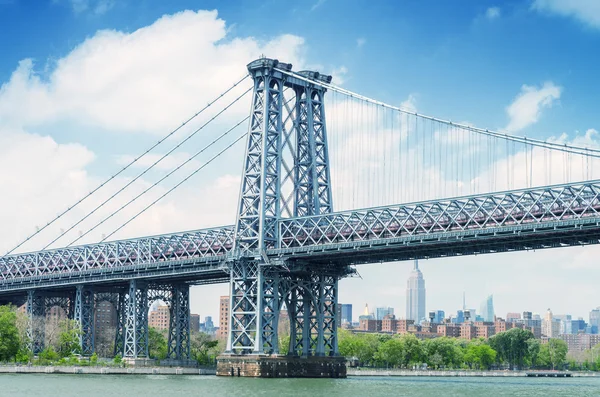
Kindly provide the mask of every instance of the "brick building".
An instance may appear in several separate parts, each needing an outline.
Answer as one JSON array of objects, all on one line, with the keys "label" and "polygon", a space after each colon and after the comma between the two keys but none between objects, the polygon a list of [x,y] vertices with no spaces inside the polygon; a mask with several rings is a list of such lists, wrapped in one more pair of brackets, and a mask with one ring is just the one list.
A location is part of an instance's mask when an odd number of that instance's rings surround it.
[{"label": "brick building", "polygon": [[149,326],[158,330],[168,330],[170,322],[169,311],[169,307],[166,305],[158,305],[155,309],[151,311],[149,316],[148,323]]},{"label": "brick building", "polygon": [[217,332],[217,338],[223,340],[227,338],[229,330],[229,314],[230,298],[227,294],[226,296],[220,296],[219,319],[219,328]]}]

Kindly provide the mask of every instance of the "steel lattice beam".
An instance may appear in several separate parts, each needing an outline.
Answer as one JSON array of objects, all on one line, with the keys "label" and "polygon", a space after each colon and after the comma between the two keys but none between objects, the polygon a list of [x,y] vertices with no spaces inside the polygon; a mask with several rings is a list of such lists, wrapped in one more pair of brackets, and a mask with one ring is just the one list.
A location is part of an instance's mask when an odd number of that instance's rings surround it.
[{"label": "steel lattice beam", "polygon": [[91,288],[82,286],[81,285],[76,288],[75,300],[74,317],[81,331],[80,338],[80,344],[83,355],[90,355],[94,353],[95,349],[94,342],[95,342],[94,333],[95,329],[94,324],[94,320],[95,302],[94,293]]}]

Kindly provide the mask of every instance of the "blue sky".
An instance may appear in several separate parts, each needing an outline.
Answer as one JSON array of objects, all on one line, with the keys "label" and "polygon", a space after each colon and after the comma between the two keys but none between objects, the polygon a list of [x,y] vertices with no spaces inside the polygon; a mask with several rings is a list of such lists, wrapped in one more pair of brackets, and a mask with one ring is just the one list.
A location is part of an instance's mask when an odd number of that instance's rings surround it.
[{"label": "blue sky", "polygon": [[[589,130],[599,130],[598,105],[600,46],[600,3],[593,0],[479,1],[350,1],[316,0],[300,6],[299,2],[275,1],[168,1],[74,0],[0,0],[0,147],[0,157],[19,159],[27,149],[36,154],[34,161],[1,171],[7,175],[2,182],[28,191],[12,201],[4,197],[0,213],[17,223],[16,229],[2,235],[8,246],[25,237],[37,225],[52,217],[122,165],[124,157],[136,155],[194,111],[212,96],[201,92],[202,83],[194,79],[218,80],[219,89],[233,82],[246,63],[268,49],[302,65],[334,74],[345,88],[397,105],[409,99],[420,112],[493,129],[512,127],[512,132],[544,139],[566,133],[571,140]],[[585,317],[588,310],[600,304],[600,294],[581,278],[598,280],[599,272],[587,264],[599,251],[591,247],[575,264],[573,252],[545,253],[534,256],[496,256],[483,259],[496,264],[482,269],[481,258],[429,261],[421,265],[430,289],[428,309],[454,309],[461,305],[462,291],[473,297],[473,308],[490,293],[495,293],[498,312],[530,310],[541,311],[552,305],[555,313],[566,312]],[[152,213],[150,220],[129,231],[131,236],[147,232],[158,233],[231,222],[236,195],[237,155],[230,157],[235,168],[226,167],[186,191]],[[358,305],[394,305],[400,315],[404,310],[404,284],[411,264],[387,264],[361,269],[362,280],[343,281],[342,287],[355,293],[342,292],[342,299]],[[195,311],[217,313],[216,295],[225,292],[222,285],[195,292]],[[192,197],[209,195],[201,183],[225,189],[228,200],[215,210],[207,200],[203,213]],[[154,77],[161,87],[173,87],[173,96],[163,101],[142,92]],[[511,272],[523,272],[548,288],[535,287],[536,293],[525,283],[512,285]],[[552,293],[566,281],[572,301],[558,300]],[[540,268],[520,269],[519,263],[538,262],[538,266],[551,266],[546,278],[540,278]],[[218,14],[202,18],[180,11],[217,10]],[[210,58],[208,50],[228,47],[222,60]],[[203,295],[214,297],[214,308],[200,304]],[[159,49],[173,47],[181,50],[163,53],[151,46],[154,41]],[[149,71],[138,84],[136,69]],[[157,54],[140,64],[134,63],[155,50]],[[172,24],[156,24],[165,14]],[[187,217],[186,206],[200,212]],[[179,60],[194,67],[179,69]],[[232,62],[236,73],[224,73]],[[187,151],[192,152],[201,144],[196,141]],[[27,211],[27,219],[12,217]],[[239,50],[229,48],[242,39]],[[461,279],[462,274],[473,275],[467,282]],[[149,63],[157,59],[156,71]]]}]

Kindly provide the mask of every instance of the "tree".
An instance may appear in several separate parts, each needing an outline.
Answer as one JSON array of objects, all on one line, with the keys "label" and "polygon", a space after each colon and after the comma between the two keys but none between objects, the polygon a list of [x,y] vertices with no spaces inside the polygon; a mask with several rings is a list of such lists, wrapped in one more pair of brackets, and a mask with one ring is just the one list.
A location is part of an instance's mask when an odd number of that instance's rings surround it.
[{"label": "tree", "polygon": [[10,361],[14,360],[20,349],[21,343],[17,326],[17,316],[14,307],[10,306],[0,306],[0,361]]},{"label": "tree", "polygon": [[155,359],[161,360],[166,358],[167,354],[167,341],[164,335],[153,327],[150,327],[148,331],[148,345],[149,357]]},{"label": "tree", "polygon": [[558,367],[561,367],[565,362],[568,349],[567,343],[560,339],[552,338],[548,340],[547,346],[549,362],[553,370]]},{"label": "tree", "polygon": [[496,351],[492,349],[489,345],[478,342],[474,342],[476,343],[471,343],[467,346],[465,355],[464,356],[465,363],[470,367],[474,367],[477,369],[489,369],[491,365],[495,362],[496,356]]},{"label": "tree", "polygon": [[540,341],[532,338],[532,339],[527,340],[527,344],[528,356],[530,360],[531,366],[531,367],[535,368],[538,364],[538,360],[540,352]]},{"label": "tree", "polygon": [[217,340],[213,340],[209,334],[203,333],[198,333],[193,335],[191,342],[191,354],[193,358],[197,360],[200,365],[205,365],[209,364],[214,361],[215,356],[219,353],[217,351],[216,354],[213,350],[218,347],[219,341]]},{"label": "tree", "polygon": [[81,338],[81,330],[78,323],[73,320],[62,320],[59,325],[60,331],[58,337],[58,352],[61,357],[68,357],[74,354],[81,354],[81,346],[80,342]]},{"label": "tree", "polygon": [[446,337],[439,337],[441,338],[430,339],[425,341],[424,348],[427,364],[437,369],[442,366],[448,368],[459,368],[464,361],[463,359],[464,354],[459,342],[458,340]]},{"label": "tree", "polygon": [[513,328],[507,331],[499,333],[490,338],[489,341],[490,346],[497,352],[497,357],[498,361],[504,362],[508,363],[511,369],[516,368],[522,368],[525,361],[529,358],[528,343],[527,341],[535,337],[531,331],[518,328]]},{"label": "tree", "polygon": [[421,342],[415,335],[411,334],[405,334],[399,337],[403,344],[404,351],[403,360],[401,364],[404,367],[408,367],[413,364],[420,364],[422,361],[423,351],[423,347]]},{"label": "tree", "polygon": [[404,343],[400,339],[394,338],[380,344],[374,356],[375,360],[380,363],[384,363],[388,366],[395,367],[401,366],[404,360],[405,351],[404,348]]},{"label": "tree", "polygon": [[353,334],[345,330],[340,330],[338,335],[339,341],[338,347],[341,355],[348,358],[356,358],[361,365],[372,365],[374,362],[375,354],[381,341],[379,336],[372,334]]}]

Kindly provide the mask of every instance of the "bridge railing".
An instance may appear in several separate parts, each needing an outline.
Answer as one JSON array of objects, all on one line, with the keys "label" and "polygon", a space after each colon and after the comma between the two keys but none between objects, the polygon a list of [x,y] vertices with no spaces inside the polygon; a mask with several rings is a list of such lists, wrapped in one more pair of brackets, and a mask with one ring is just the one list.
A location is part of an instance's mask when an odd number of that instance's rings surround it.
[{"label": "bridge railing", "polygon": [[454,231],[477,230],[507,226],[554,222],[593,217],[600,217],[600,180],[575,183],[454,198],[340,212],[315,216],[283,219],[278,222],[281,249],[357,241],[371,240]]},{"label": "bridge railing", "polygon": [[230,252],[233,248],[234,226],[222,227],[132,239],[35,252],[0,257],[0,282],[18,278],[59,274],[98,269],[99,270],[147,263],[222,256]]}]

